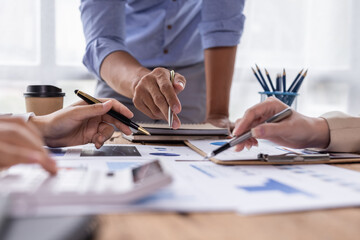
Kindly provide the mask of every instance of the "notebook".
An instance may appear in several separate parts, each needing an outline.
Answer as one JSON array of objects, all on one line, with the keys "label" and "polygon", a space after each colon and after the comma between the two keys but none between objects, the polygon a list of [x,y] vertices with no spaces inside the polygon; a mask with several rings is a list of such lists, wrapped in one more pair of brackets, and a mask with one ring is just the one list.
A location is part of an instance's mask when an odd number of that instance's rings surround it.
[{"label": "notebook", "polygon": [[209,123],[199,124],[182,124],[180,128],[176,130],[169,128],[167,124],[149,123],[139,124],[151,133],[150,137],[139,132],[133,132],[133,134],[128,136],[127,135],[123,135],[124,138],[130,141],[135,142],[182,142],[185,140],[192,140],[213,139],[213,140],[226,138],[229,134],[229,130],[226,128],[220,128],[213,125]]}]

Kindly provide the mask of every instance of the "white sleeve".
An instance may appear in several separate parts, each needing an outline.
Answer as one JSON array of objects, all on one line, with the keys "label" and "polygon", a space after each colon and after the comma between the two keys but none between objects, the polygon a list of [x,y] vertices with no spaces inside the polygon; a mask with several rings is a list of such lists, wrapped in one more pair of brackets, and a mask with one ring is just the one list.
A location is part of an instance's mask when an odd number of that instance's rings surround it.
[{"label": "white sleeve", "polygon": [[30,117],[35,116],[35,115],[32,111],[31,113],[19,114],[0,114],[0,116],[18,117],[23,119],[23,120],[27,122],[28,121]]}]

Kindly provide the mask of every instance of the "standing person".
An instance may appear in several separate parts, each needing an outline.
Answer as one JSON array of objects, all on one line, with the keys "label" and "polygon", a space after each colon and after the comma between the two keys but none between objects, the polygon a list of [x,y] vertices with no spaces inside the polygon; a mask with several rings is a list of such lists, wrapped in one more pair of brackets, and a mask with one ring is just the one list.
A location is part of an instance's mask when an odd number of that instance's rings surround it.
[{"label": "standing person", "polygon": [[[245,19],[243,14],[244,0],[132,0],[109,0],[105,1],[93,0],[82,0],[80,8],[82,21],[87,45],[83,62],[90,72],[96,75],[98,81],[95,96],[116,98],[128,107],[135,114],[134,121],[146,121],[159,119],[168,120],[168,106],[174,113],[173,129],[178,128],[182,122],[197,123],[207,121],[219,126],[230,126],[229,115],[229,98],[237,46],[242,33]],[[170,82],[170,70],[176,70],[174,83]]]}]

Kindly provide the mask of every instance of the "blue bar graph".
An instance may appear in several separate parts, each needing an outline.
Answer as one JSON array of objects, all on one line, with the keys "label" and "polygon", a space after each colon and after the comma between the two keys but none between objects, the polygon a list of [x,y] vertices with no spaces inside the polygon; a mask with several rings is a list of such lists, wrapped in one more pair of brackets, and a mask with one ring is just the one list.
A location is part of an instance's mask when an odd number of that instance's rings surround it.
[{"label": "blue bar graph", "polygon": [[277,191],[282,193],[291,195],[292,194],[301,194],[305,195],[309,197],[314,197],[313,195],[302,191],[290,186],[277,181],[273,179],[268,179],[266,183],[264,185],[258,186],[250,186],[246,187],[242,186],[237,186],[237,188],[245,190],[250,193],[262,192]]}]

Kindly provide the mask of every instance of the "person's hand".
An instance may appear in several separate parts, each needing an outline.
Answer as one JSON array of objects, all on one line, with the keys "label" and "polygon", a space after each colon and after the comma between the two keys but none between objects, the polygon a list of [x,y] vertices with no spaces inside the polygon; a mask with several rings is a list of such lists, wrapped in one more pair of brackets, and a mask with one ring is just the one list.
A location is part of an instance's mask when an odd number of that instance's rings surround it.
[{"label": "person's hand", "polygon": [[330,138],[329,133],[329,128],[325,119],[308,117],[301,114],[293,110],[293,112],[291,116],[277,123],[268,123],[262,124],[264,121],[288,107],[278,99],[270,97],[267,100],[252,107],[247,110],[243,118],[237,120],[233,134],[233,135],[238,136],[251,129],[253,138],[236,146],[236,150],[240,151],[245,147],[249,148],[257,144],[256,138],[269,140],[275,143],[293,148],[305,148],[309,147],[324,148],[328,146]]},{"label": "person's hand", "polygon": [[6,168],[16,164],[32,164],[36,163],[40,165],[51,174],[55,174],[57,170],[55,161],[49,156],[47,151],[43,147],[44,145],[42,137],[39,131],[31,123],[26,123],[23,119],[14,117],[0,117],[0,168]]},{"label": "person's hand", "polygon": [[110,138],[114,132],[114,128],[111,124],[115,125],[119,129],[125,134],[131,134],[131,131],[129,127],[107,114],[106,113],[111,109],[120,113],[129,118],[133,117],[133,113],[127,108],[119,102],[113,99],[98,99],[104,103],[101,103],[90,105],[82,101],[80,101],[66,108],[45,116],[37,116],[30,118],[30,121],[34,123],[40,130],[43,134],[45,142],[48,146],[55,147],[70,146],[91,143],[95,144],[96,148],[100,148],[106,140]]},{"label": "person's hand", "polygon": [[235,125],[235,123],[230,121],[228,117],[229,116],[217,115],[211,115],[213,116],[209,116],[206,120],[206,122],[210,123],[216,127],[225,128],[229,129],[230,132],[234,129]]},{"label": "person's hand", "polygon": [[170,71],[167,69],[158,67],[149,73],[143,76],[139,81],[134,84],[133,97],[133,102],[137,109],[138,109],[149,117],[153,119],[159,119],[168,120],[168,107],[170,106],[174,114],[173,123],[173,128],[176,129],[180,127],[181,123],[177,115],[177,114],[181,112],[181,104],[177,96],[178,93],[184,90],[186,82],[185,78],[181,74],[175,73],[174,83],[170,83]]}]

